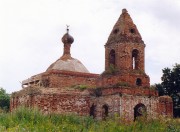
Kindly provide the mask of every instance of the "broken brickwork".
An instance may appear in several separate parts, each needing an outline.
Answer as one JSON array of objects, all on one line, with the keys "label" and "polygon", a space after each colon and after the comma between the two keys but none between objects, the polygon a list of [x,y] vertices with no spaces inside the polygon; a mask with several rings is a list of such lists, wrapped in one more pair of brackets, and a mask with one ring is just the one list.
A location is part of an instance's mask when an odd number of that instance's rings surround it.
[{"label": "broken brickwork", "polygon": [[30,107],[36,107],[40,108],[45,114],[56,112],[55,113],[63,114],[72,113],[80,115],[87,115],[89,114],[88,107],[89,109],[90,100],[86,93],[83,94],[76,91],[71,92],[71,90],[69,91],[62,91],[56,88],[57,89],[50,88],[52,89],[37,88],[41,91],[38,93],[31,94],[29,93],[19,96],[13,96],[11,99],[11,110],[16,108],[20,105],[22,105]]},{"label": "broken brickwork", "polygon": [[48,81],[49,83],[48,87],[52,88],[59,87],[61,88],[72,87],[76,85],[86,85],[88,87],[95,87],[96,85],[96,78],[100,75],[96,74],[84,73],[74,72],[62,71],[52,70],[47,73],[46,72],[43,76],[43,79]]}]

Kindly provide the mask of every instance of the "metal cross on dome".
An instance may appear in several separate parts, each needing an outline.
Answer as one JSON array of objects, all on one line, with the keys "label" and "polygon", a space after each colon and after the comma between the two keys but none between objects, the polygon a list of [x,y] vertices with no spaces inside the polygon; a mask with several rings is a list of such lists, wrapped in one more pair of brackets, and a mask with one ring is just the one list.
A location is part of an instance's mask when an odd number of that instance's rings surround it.
[{"label": "metal cross on dome", "polygon": [[66,24],[67,28],[67,34],[69,31],[69,26],[71,26]]}]

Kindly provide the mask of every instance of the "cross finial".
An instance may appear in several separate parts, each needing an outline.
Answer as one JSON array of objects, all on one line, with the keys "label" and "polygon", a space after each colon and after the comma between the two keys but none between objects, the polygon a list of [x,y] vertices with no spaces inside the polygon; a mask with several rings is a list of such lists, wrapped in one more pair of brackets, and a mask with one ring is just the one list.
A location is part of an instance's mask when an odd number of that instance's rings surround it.
[{"label": "cross finial", "polygon": [[66,25],[67,27],[67,34],[69,31],[69,26],[71,25]]}]

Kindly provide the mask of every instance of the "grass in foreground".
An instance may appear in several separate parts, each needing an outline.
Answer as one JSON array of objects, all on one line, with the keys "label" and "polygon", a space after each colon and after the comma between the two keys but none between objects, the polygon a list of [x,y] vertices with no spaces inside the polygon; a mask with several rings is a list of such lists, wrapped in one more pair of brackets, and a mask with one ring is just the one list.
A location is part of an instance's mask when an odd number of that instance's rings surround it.
[{"label": "grass in foreground", "polygon": [[147,121],[145,120],[141,120],[128,124],[122,121],[122,120],[117,117],[113,119],[109,119],[105,121],[97,121],[93,119],[90,117],[81,117],[74,115],[56,115],[58,114],[43,115],[38,109],[34,109],[24,108],[22,107],[11,113],[1,113],[0,116],[0,132],[180,132],[180,123],[178,120],[172,119],[167,120],[163,119],[157,119]]}]

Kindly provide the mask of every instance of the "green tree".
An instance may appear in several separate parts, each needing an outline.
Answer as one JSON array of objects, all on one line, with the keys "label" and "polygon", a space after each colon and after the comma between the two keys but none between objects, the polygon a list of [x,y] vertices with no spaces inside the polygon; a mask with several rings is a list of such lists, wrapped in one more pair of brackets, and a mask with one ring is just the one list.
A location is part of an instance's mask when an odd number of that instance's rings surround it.
[{"label": "green tree", "polygon": [[159,84],[152,85],[152,87],[155,87],[158,92],[158,95],[161,96],[165,95],[165,92],[161,84],[162,83],[157,83]]},{"label": "green tree", "polygon": [[155,84],[160,96],[163,95],[167,95],[171,96],[173,100],[174,116],[175,117],[180,117],[180,64],[175,64],[172,69],[168,68],[165,68],[162,70],[163,74],[161,78],[162,82],[161,84]]},{"label": "green tree", "polygon": [[7,91],[2,88],[0,88],[0,108],[6,111],[8,111],[10,106],[10,96],[5,92]]},{"label": "green tree", "polygon": [[162,82],[161,84],[164,90],[164,94],[167,95],[171,95],[173,90],[174,86],[172,75],[173,74],[170,68],[165,68],[162,70],[163,74],[161,78]]}]

